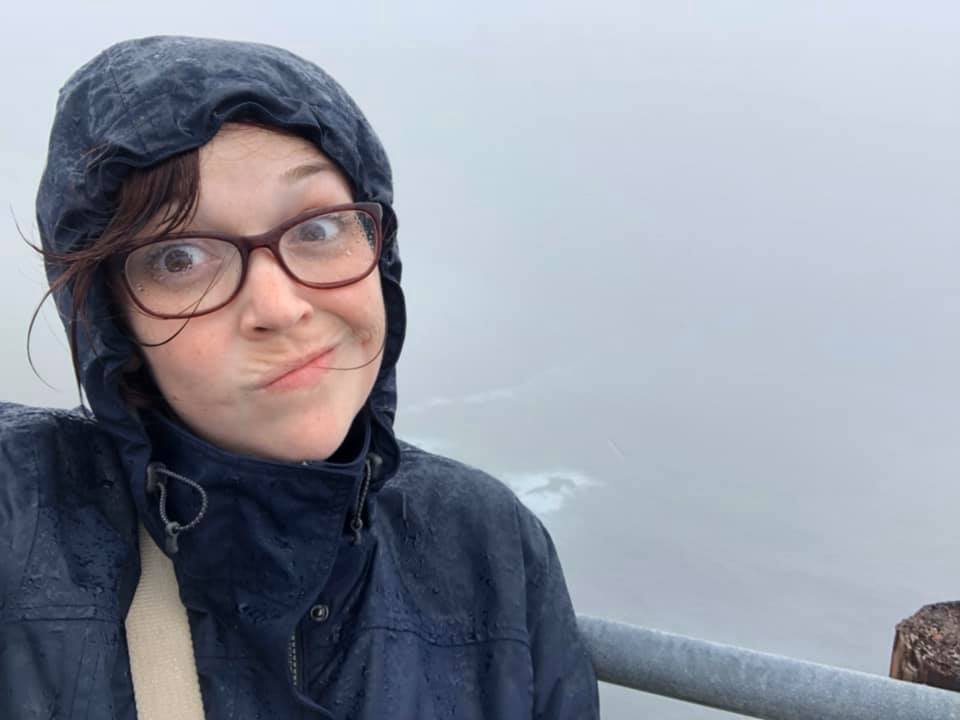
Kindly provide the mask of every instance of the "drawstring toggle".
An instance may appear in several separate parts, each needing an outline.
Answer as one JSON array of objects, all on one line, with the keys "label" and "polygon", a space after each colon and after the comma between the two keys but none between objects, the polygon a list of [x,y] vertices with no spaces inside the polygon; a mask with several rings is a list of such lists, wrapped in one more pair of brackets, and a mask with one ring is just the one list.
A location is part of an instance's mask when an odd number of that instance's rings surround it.
[{"label": "drawstring toggle", "polygon": [[368,492],[371,481],[379,475],[383,462],[381,457],[374,453],[370,453],[365,460],[363,478],[358,493],[355,513],[350,525],[354,535],[352,542],[355,545],[360,543],[362,539],[362,530],[364,526],[362,515]]},{"label": "drawstring toggle", "polygon": [[[170,471],[162,462],[152,462],[147,465],[146,480],[146,490],[148,494],[153,495],[159,493],[158,506],[159,515],[164,526],[165,538],[165,549],[168,555],[176,554],[179,550],[178,539],[179,534],[197,526],[206,513],[208,506],[208,495],[199,483],[177,473]],[[169,518],[167,511],[168,491],[167,484],[167,477],[185,484],[200,495],[201,506],[194,518],[189,523],[183,524]]]}]

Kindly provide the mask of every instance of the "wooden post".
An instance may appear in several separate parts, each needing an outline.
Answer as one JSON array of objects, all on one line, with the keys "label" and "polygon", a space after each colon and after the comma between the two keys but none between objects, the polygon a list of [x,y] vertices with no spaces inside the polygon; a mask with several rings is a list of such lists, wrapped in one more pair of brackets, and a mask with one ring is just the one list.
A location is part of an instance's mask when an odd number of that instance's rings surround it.
[{"label": "wooden post", "polygon": [[890,667],[890,677],[960,692],[960,602],[945,602],[924,606],[912,616],[900,622],[896,627]]}]

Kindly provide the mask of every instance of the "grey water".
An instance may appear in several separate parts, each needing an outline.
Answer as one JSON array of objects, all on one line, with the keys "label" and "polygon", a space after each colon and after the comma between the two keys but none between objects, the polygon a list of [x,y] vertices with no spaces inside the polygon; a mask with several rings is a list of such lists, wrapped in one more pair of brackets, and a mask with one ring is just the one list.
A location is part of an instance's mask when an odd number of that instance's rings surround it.
[{"label": "grey water", "polygon": [[[138,34],[183,33],[258,40],[288,47],[326,66],[351,91],[380,133],[394,164],[410,322],[400,373],[399,434],[501,476],[544,519],[558,547],[578,611],[885,675],[896,622],[926,603],[960,597],[956,562],[960,497],[960,132],[960,7],[949,2],[601,2],[589,4],[489,2],[474,12],[444,3],[367,4],[281,2],[266,16],[263,3],[171,3],[132,10],[127,3],[24,5],[3,12],[0,200],[11,208],[0,245],[0,287],[3,399],[70,407],[77,402],[59,322],[50,308],[41,315],[33,346],[38,371],[57,389],[46,388],[31,372],[25,358],[25,327],[44,286],[38,262],[18,239],[13,218],[35,239],[32,206],[57,89],[69,72],[110,42]],[[604,686],[601,695],[604,718],[713,718],[722,713]]]}]

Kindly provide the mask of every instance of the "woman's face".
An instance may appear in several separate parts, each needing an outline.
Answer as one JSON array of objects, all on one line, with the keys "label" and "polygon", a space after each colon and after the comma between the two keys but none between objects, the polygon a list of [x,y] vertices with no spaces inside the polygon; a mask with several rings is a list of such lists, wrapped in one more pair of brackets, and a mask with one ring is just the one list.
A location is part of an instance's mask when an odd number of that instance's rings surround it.
[{"label": "woman's face", "polygon": [[[313,289],[300,284],[284,272],[270,251],[262,247],[251,253],[245,283],[233,301],[219,310],[187,320],[163,320],[147,315],[127,298],[125,307],[131,328],[142,344],[159,343],[175,334],[173,340],[155,347],[143,347],[144,357],[163,396],[182,421],[197,434],[221,448],[284,462],[327,458],[340,446],[354,419],[370,393],[380,368],[385,330],[385,313],[378,270],[352,285],[334,289]],[[197,212],[185,230],[205,230],[242,235],[258,235],[305,211],[353,202],[349,185],[337,168],[309,141],[257,127],[230,125],[221,130],[199,153],[200,189]],[[321,360],[304,366],[306,361],[331,347]]]}]

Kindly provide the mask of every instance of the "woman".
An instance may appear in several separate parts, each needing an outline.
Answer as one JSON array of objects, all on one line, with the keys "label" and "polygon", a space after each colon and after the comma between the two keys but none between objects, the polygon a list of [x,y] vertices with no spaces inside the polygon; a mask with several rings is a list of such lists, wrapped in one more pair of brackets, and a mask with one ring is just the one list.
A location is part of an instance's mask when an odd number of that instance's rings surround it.
[{"label": "woman", "polygon": [[92,412],[80,414],[3,405],[0,555],[0,718],[133,718],[142,692],[131,672],[124,623],[140,578],[138,526],[145,528],[139,550],[154,542],[171,558],[188,622],[206,718],[584,718],[597,716],[596,681],[577,629],[558,560],[547,532],[504,486],[480,472],[400,442],[394,437],[395,369],[406,328],[389,164],[377,138],[351,98],[319,68],[277,48],[212,40],[160,37],[116,44],[82,67],[62,89],[36,208],[53,293],[66,324],[77,371]]}]

